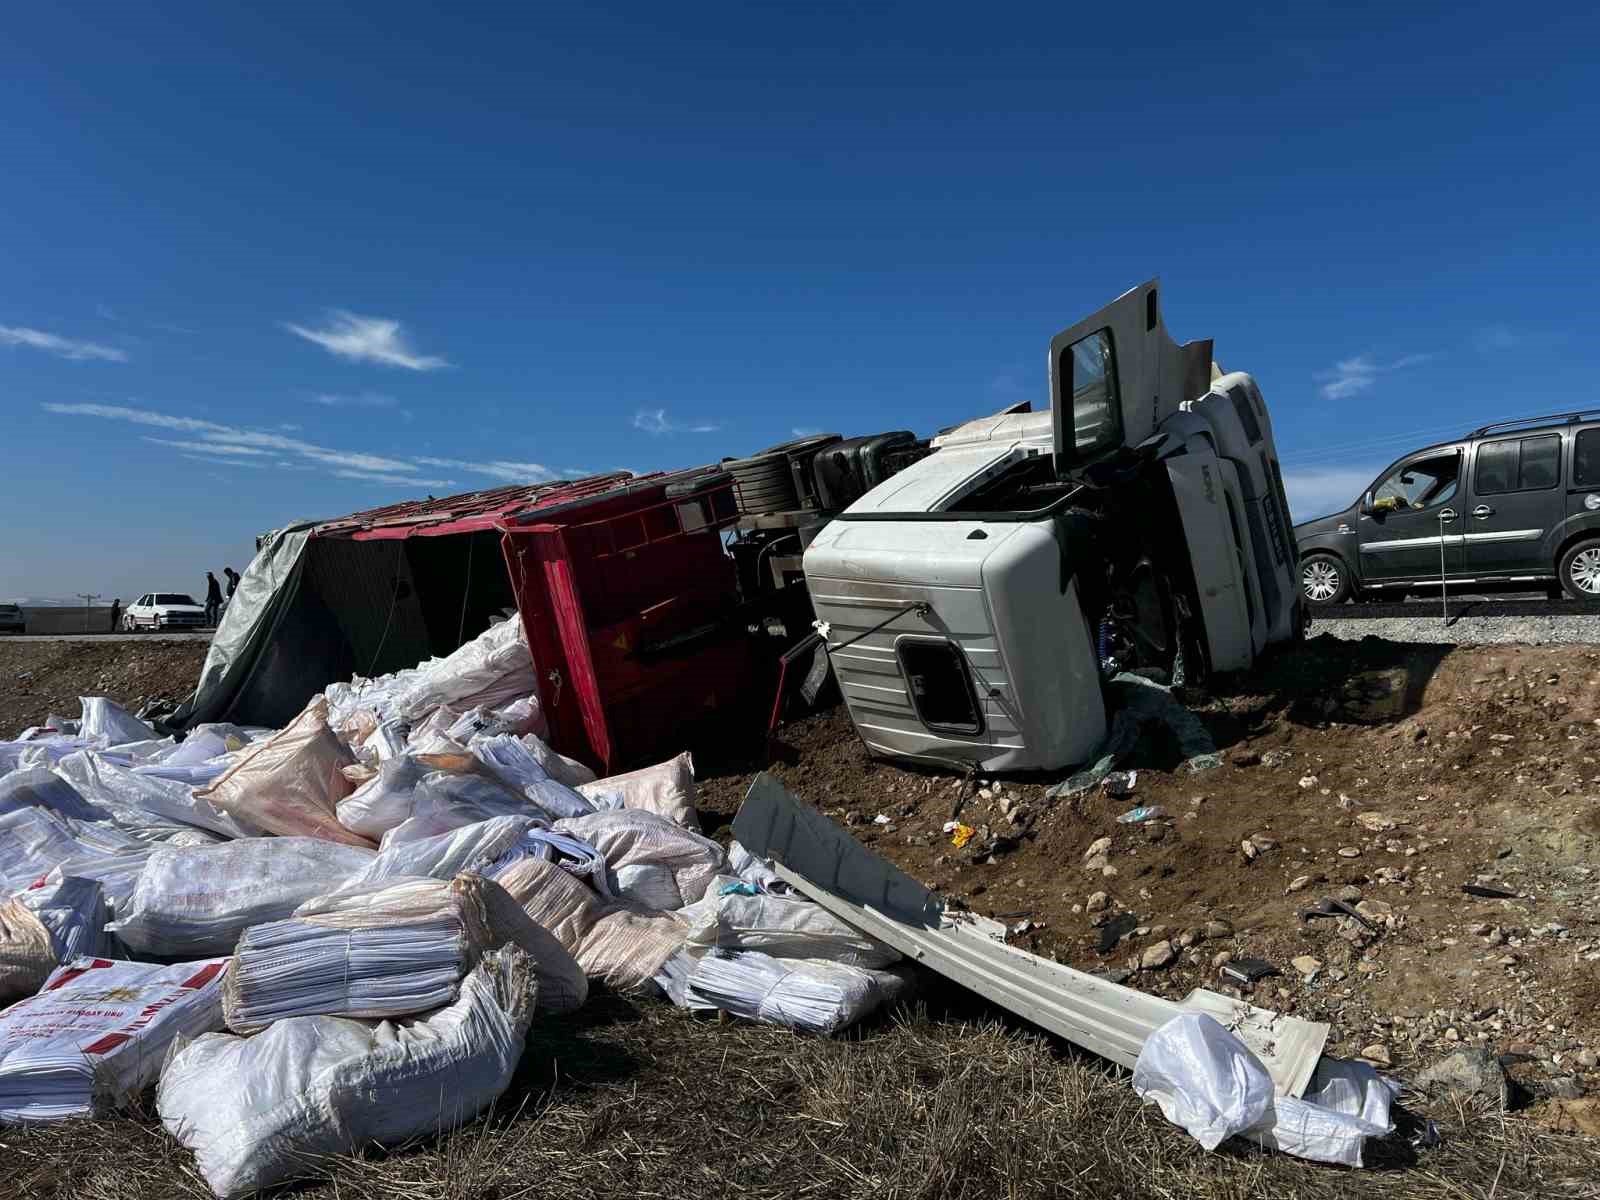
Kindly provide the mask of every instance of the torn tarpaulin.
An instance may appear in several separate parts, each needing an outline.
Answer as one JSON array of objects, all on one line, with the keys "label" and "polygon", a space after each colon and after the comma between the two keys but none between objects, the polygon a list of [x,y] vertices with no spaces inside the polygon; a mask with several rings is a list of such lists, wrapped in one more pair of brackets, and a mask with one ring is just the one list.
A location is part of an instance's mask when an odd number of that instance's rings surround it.
[{"label": "torn tarpaulin", "polygon": [[1169,689],[1136,674],[1124,672],[1113,677],[1106,685],[1107,703],[1113,714],[1109,733],[1098,757],[1092,765],[1051,788],[1046,794],[1052,798],[1071,797],[1088,792],[1100,784],[1133,749],[1147,726],[1158,725],[1167,728],[1176,739],[1187,771],[1196,772],[1216,768],[1222,764],[1214,743],[1200,720],[1175,698]]}]

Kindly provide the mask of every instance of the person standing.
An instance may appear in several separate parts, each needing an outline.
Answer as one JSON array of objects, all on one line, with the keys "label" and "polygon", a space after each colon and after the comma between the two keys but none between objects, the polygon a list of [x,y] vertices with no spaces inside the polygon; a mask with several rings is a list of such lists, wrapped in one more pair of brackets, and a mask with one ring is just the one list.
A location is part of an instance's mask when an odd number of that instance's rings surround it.
[{"label": "person standing", "polygon": [[213,627],[217,626],[218,616],[222,602],[222,595],[219,582],[211,571],[206,571],[207,587],[205,606],[205,617],[207,625]]},{"label": "person standing", "polygon": [[121,613],[121,609],[120,598],[114,598],[110,612],[109,631],[113,633],[117,632],[119,628]]},{"label": "person standing", "polygon": [[230,567],[224,567],[224,574],[227,580],[226,598],[230,603],[240,581],[240,574]]}]

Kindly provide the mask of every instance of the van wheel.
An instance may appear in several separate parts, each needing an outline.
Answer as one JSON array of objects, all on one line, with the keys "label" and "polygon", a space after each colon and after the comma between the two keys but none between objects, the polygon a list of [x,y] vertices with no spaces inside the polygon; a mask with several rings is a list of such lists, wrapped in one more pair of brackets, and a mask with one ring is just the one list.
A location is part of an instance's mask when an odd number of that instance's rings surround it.
[{"label": "van wheel", "polygon": [[1312,603],[1323,604],[1340,604],[1351,597],[1352,590],[1348,574],[1344,565],[1337,557],[1325,554],[1313,554],[1302,560],[1302,591],[1305,599]]},{"label": "van wheel", "polygon": [[1560,560],[1558,571],[1561,584],[1567,595],[1575,599],[1590,600],[1600,600],[1600,538],[1591,538],[1576,543],[1567,550]]}]

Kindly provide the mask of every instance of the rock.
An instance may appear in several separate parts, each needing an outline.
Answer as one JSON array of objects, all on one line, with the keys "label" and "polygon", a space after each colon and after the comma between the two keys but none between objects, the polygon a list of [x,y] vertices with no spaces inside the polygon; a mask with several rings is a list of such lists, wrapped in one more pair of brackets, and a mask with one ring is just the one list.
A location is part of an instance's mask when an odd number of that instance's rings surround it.
[{"label": "rock", "polygon": [[1113,840],[1108,836],[1103,836],[1093,841],[1086,850],[1083,856],[1087,865],[1088,860],[1099,858],[1105,858],[1109,853]]},{"label": "rock", "polygon": [[1265,852],[1277,848],[1278,844],[1277,840],[1267,835],[1258,833],[1250,835],[1250,841],[1256,846],[1257,850]]},{"label": "rock", "polygon": [[1363,1048],[1359,1054],[1359,1058],[1377,1067],[1388,1068],[1394,1064],[1389,1048],[1381,1043],[1374,1043]]},{"label": "rock", "polygon": [[1531,1111],[1530,1115],[1555,1130],[1566,1132],[1577,1132],[1600,1138],[1600,1098],[1557,1100]]},{"label": "rock", "polygon": [[1577,1052],[1576,1059],[1578,1065],[1587,1069],[1593,1069],[1600,1065],[1600,1058],[1593,1049],[1584,1049]]},{"label": "rock", "polygon": [[1275,768],[1284,765],[1292,756],[1292,752],[1286,749],[1271,749],[1262,753],[1260,757],[1261,765],[1271,768]]},{"label": "rock", "polygon": [[1219,970],[1233,959],[1231,952],[1223,951],[1217,954],[1212,958],[1211,963],[1213,969]]},{"label": "rock", "polygon": [[1304,977],[1309,978],[1314,976],[1323,966],[1322,961],[1310,955],[1302,955],[1291,959],[1291,966]]},{"label": "rock", "polygon": [[1380,922],[1393,913],[1393,906],[1387,902],[1381,900],[1370,899],[1361,901],[1355,905],[1356,910],[1364,916],[1376,922]]},{"label": "rock", "polygon": [[1301,891],[1311,883],[1312,879],[1311,875],[1303,875],[1295,877],[1287,886],[1286,893],[1292,893]]},{"label": "rock", "polygon": [[1491,926],[1486,923],[1479,922],[1471,925],[1467,928],[1467,932],[1473,936],[1484,937],[1488,935],[1491,931]]},{"label": "rock", "polygon": [[1246,839],[1241,842],[1240,847],[1242,852],[1247,860],[1252,861],[1257,857],[1259,851],[1255,844],[1249,839]]},{"label": "rock", "polygon": [[1504,967],[1509,967],[1514,966],[1520,961],[1517,955],[1513,954],[1507,954],[1497,959],[1497,964]]},{"label": "rock", "polygon": [[1117,867],[1109,865],[1102,865],[1100,869],[1102,876],[1106,878],[1112,878],[1117,876],[1119,872]]},{"label": "rock", "polygon": [[1234,932],[1234,927],[1230,922],[1220,919],[1211,919],[1204,928],[1204,934],[1207,939],[1217,939],[1231,937]]},{"label": "rock", "polygon": [[1195,929],[1187,929],[1182,932],[1178,939],[1178,944],[1181,949],[1189,949],[1203,939],[1202,931]]},{"label": "rock", "polygon": [[1109,895],[1104,891],[1097,891],[1090,894],[1085,902],[1084,907],[1086,911],[1093,913],[1104,911],[1109,905]]},{"label": "rock", "polygon": [[1383,832],[1394,829],[1398,823],[1394,818],[1382,812],[1370,811],[1357,814],[1356,821],[1370,832]]},{"label": "rock", "polygon": [[1511,1097],[1510,1085],[1504,1069],[1493,1054],[1481,1048],[1464,1048],[1456,1050],[1440,1061],[1416,1075],[1413,1082],[1419,1089],[1447,1094],[1464,1101],[1476,1100],[1487,1105],[1494,1111],[1504,1112],[1507,1108]]},{"label": "rock", "polygon": [[1546,1086],[1547,1093],[1553,1098],[1561,1100],[1577,1100],[1583,1095],[1584,1089],[1580,1080],[1575,1076],[1563,1076],[1549,1080]]},{"label": "rock", "polygon": [[1362,898],[1362,894],[1359,888],[1353,885],[1345,885],[1338,890],[1337,897],[1345,902],[1353,904],[1359,902]]},{"label": "rock", "polygon": [[1244,750],[1234,754],[1231,761],[1235,767],[1245,768],[1257,765],[1262,762],[1262,755],[1258,752],[1250,750]]},{"label": "rock", "polygon": [[1337,853],[1340,858],[1352,859],[1360,857],[1362,852],[1358,847],[1350,846],[1346,846],[1338,849]]},{"label": "rock", "polygon": [[1317,786],[1320,781],[1317,776],[1308,774],[1300,778],[1298,782],[1298,786],[1303,789],[1308,790]]},{"label": "rock", "polygon": [[1163,968],[1172,963],[1177,956],[1177,951],[1169,941],[1160,941],[1147,948],[1141,956],[1139,962],[1141,969],[1152,970]]},{"label": "rock", "polygon": [[1444,1039],[1448,1042],[1458,1042],[1462,1039],[1459,1031],[1456,1027],[1452,1026],[1444,1030]]}]

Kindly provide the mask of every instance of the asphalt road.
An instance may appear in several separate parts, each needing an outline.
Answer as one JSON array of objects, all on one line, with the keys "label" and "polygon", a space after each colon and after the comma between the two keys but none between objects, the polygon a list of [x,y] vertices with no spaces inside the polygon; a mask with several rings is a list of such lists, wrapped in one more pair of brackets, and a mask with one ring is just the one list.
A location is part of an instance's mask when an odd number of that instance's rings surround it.
[{"label": "asphalt road", "polygon": [[214,631],[207,630],[196,632],[120,633],[69,633],[38,635],[29,634],[17,635],[0,635],[0,639],[7,641],[28,642],[84,641],[103,642],[136,642],[159,641],[181,642],[188,641],[210,641]]}]

